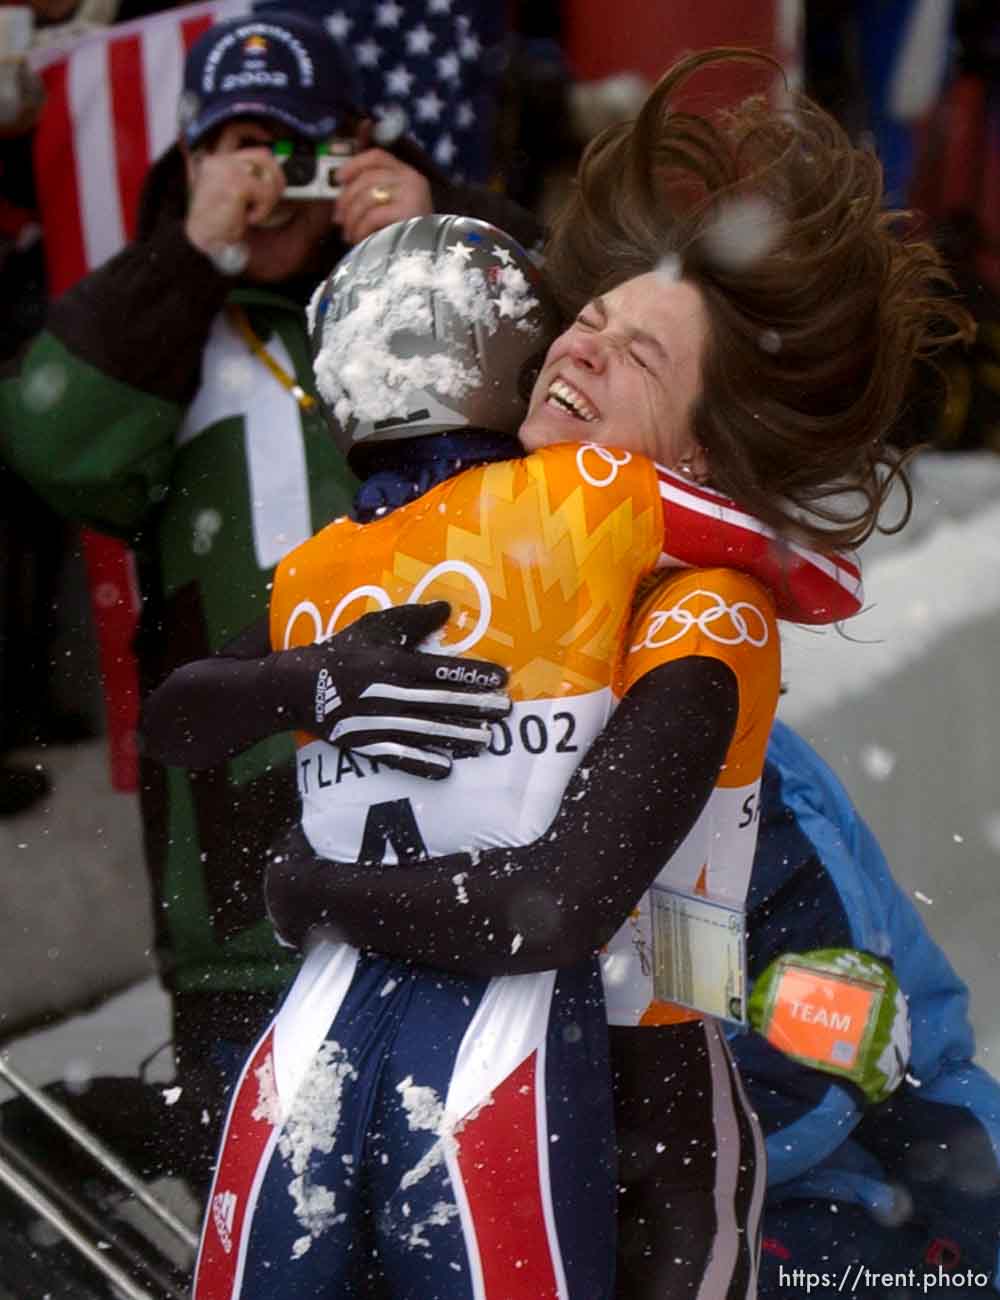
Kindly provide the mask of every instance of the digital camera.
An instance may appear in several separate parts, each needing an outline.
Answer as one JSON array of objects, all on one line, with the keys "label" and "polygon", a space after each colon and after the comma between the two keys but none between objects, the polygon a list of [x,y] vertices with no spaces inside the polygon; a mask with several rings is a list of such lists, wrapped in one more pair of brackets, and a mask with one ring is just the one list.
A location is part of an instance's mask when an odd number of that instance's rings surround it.
[{"label": "digital camera", "polygon": [[340,191],[336,176],[340,165],[357,150],[355,142],[347,140],[324,141],[315,143],[303,140],[275,140],[271,148],[283,171],[286,183],[282,199],[309,201],[336,198]]}]

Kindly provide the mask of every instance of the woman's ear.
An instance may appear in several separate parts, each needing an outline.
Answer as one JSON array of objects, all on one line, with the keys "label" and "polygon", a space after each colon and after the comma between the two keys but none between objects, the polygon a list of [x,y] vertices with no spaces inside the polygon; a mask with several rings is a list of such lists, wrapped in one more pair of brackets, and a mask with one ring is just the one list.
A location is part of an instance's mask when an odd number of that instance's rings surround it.
[{"label": "woman's ear", "polygon": [[707,454],[703,446],[699,443],[695,443],[690,452],[688,458],[691,468],[693,480],[697,483],[704,484],[708,482],[710,477],[710,468]]}]

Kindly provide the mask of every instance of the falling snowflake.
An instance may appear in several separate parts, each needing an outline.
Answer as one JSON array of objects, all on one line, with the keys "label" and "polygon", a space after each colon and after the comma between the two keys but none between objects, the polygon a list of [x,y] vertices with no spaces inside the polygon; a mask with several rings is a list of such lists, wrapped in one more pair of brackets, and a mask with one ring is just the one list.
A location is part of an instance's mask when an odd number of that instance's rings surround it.
[{"label": "falling snowflake", "polygon": [[193,521],[192,551],[198,555],[206,555],[211,551],[216,535],[221,531],[223,524],[221,512],[211,508],[207,508],[198,512]]},{"label": "falling snowflake", "polygon": [[895,768],[897,760],[894,753],[877,744],[870,744],[863,748],[860,755],[862,767],[871,780],[880,781],[888,780]]},{"label": "falling snowflake", "polygon": [[764,196],[749,195],[721,202],[705,235],[705,243],[708,254],[715,263],[725,269],[736,270],[748,267],[768,254],[781,238],[784,227],[783,217]]},{"label": "falling snowflake", "polygon": [[21,400],[33,413],[44,413],[56,405],[62,398],[67,388],[68,378],[66,368],[59,364],[52,362],[43,364],[29,371],[21,386]]},{"label": "falling snowflake", "polygon": [[760,335],[758,339],[758,345],[762,351],[772,355],[780,352],[782,345],[781,337],[777,330],[773,329],[765,329]]},{"label": "falling snowflake", "polygon": [[242,273],[249,261],[249,247],[240,241],[223,245],[211,255],[211,259],[217,270],[222,274],[235,277]]},{"label": "falling snowflake", "polygon": [[75,1095],[79,1095],[87,1091],[91,1085],[94,1075],[94,1066],[89,1060],[77,1059],[68,1062],[64,1068],[63,1079],[68,1091]]}]

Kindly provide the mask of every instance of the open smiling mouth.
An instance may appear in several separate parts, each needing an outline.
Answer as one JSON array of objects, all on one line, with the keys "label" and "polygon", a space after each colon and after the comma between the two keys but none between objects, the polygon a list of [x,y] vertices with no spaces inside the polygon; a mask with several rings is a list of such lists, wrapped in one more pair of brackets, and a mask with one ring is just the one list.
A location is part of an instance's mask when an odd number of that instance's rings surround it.
[{"label": "open smiling mouth", "polygon": [[573,416],[586,422],[592,422],[598,419],[598,413],[585,397],[561,379],[557,379],[550,385],[547,395],[547,400],[554,403],[561,409]]}]

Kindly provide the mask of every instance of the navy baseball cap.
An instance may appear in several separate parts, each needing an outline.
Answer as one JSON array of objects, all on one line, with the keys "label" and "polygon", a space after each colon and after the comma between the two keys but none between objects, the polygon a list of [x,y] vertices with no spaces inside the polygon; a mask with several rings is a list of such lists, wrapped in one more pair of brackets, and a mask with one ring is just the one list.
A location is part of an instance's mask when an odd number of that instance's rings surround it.
[{"label": "navy baseball cap", "polygon": [[179,117],[184,138],[190,147],[213,128],[235,117],[262,117],[279,121],[301,135],[318,140],[339,134],[364,112],[360,79],[349,56],[321,25],[301,15],[267,10],[265,16],[234,19],[214,25],[197,40],[187,55]]}]

